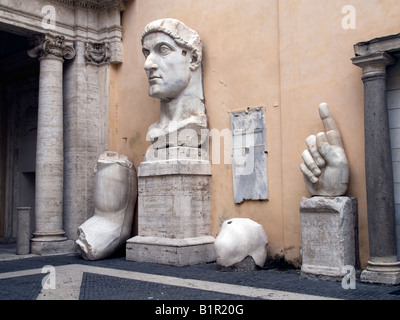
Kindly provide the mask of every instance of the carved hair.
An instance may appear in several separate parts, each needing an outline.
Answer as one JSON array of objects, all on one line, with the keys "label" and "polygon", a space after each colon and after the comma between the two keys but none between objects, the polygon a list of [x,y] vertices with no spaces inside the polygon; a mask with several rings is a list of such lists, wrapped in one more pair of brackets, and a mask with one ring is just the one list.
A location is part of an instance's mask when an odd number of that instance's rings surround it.
[{"label": "carved hair", "polygon": [[166,34],[172,38],[178,45],[182,46],[191,50],[192,57],[196,59],[197,64],[200,64],[202,60],[202,45],[199,34],[195,31],[184,24],[181,21],[174,19],[167,18],[154,21],[146,25],[142,34],[141,42],[143,46],[144,39],[148,34],[158,32],[162,32]]}]

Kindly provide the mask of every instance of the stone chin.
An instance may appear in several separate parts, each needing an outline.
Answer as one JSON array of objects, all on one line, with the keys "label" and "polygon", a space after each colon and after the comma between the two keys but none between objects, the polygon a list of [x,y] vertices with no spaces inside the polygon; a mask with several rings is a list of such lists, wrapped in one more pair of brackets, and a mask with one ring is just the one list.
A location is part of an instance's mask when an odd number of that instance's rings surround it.
[{"label": "stone chin", "polygon": [[149,83],[148,95],[153,98],[156,98],[167,102],[178,98],[185,90],[188,86],[188,83],[184,82],[180,82],[180,83],[177,82],[172,85],[170,85],[166,83],[162,83],[160,79],[156,79],[158,80],[150,80]]},{"label": "stone chin", "polygon": [[154,85],[150,85],[148,92],[148,94],[150,97],[162,100],[164,99],[164,94],[163,96],[162,91],[159,87]]}]

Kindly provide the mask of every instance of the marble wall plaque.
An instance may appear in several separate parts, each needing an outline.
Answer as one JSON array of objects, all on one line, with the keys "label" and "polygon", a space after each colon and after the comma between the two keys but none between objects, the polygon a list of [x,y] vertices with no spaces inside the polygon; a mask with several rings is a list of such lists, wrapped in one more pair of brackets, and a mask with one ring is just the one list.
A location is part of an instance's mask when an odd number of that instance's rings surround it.
[{"label": "marble wall plaque", "polygon": [[238,204],[246,200],[268,200],[267,152],[266,145],[266,137],[265,114],[264,106],[255,108],[248,108],[242,111],[236,111],[231,113],[232,149],[232,156],[234,196],[234,202]]}]

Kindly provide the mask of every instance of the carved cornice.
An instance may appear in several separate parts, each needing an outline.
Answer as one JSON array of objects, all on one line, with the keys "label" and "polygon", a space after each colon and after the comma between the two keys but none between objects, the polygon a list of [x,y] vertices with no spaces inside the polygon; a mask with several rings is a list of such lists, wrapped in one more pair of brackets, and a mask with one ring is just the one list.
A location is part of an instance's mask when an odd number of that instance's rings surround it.
[{"label": "carved cornice", "polygon": [[376,38],[371,40],[367,41],[360,42],[354,45],[354,51],[356,56],[364,56],[386,52],[391,53],[400,50],[400,33]]},{"label": "carved cornice", "polygon": [[98,1],[92,0],[53,0],[55,1],[71,7],[78,7],[83,9],[87,9],[101,12],[102,11],[110,10],[115,9],[122,9],[124,6],[124,2],[128,1],[126,0],[102,0]]},{"label": "carved cornice", "polygon": [[380,37],[367,41],[360,42],[354,45],[355,56],[351,59],[353,64],[363,69],[363,76],[362,78],[364,82],[374,80],[386,78],[386,67],[393,64],[396,62],[396,53],[400,53],[400,33],[397,34]]},{"label": "carved cornice", "polygon": [[86,42],[86,46],[84,55],[87,63],[97,64],[98,65],[104,63],[109,63],[110,61],[111,54],[109,44],[108,42]]},{"label": "carved cornice", "polygon": [[55,57],[63,59],[72,59],[75,55],[75,51],[73,47],[65,43],[65,38],[66,37],[62,36],[40,35],[36,35],[33,39],[33,48],[28,51],[28,55],[33,58],[39,58],[51,56],[49,57]]}]

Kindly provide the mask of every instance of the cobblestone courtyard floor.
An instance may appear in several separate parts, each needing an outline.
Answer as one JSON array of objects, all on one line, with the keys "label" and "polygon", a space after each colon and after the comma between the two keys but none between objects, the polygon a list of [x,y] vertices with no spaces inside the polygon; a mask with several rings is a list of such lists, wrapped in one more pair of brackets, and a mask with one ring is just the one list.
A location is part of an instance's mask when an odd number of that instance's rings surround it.
[{"label": "cobblestone courtyard floor", "polygon": [[341,282],[300,278],[300,270],[276,268],[264,269],[248,272],[221,272],[214,263],[185,267],[178,267],[148,263],[139,263],[128,261],[123,257],[94,261],[86,261],[76,254],[48,256],[16,256],[11,245],[2,245],[3,250],[0,250],[0,300],[7,300],[162,300],[320,300],[333,299],[356,300],[400,300],[400,286],[385,286],[362,283],[357,279],[355,289],[344,289]]}]

